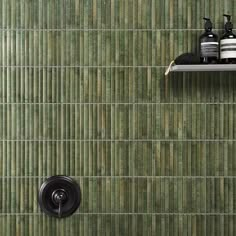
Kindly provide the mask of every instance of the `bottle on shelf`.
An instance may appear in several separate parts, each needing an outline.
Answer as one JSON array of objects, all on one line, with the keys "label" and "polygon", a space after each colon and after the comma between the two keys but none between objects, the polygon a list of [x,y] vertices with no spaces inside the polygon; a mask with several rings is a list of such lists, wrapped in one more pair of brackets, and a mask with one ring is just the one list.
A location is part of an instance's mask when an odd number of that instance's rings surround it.
[{"label": "bottle on shelf", "polygon": [[220,43],[220,55],[221,63],[226,64],[236,64],[236,36],[233,32],[233,25],[231,21],[231,16],[226,14],[224,14],[224,17],[226,17],[225,30],[225,32],[221,38]]},{"label": "bottle on shelf", "polygon": [[218,62],[219,56],[219,45],[218,38],[217,34],[216,34],[212,32],[212,28],[213,28],[211,20],[208,18],[204,17],[203,19],[205,20],[205,31],[200,37],[200,59],[201,63],[208,64],[214,64]]}]

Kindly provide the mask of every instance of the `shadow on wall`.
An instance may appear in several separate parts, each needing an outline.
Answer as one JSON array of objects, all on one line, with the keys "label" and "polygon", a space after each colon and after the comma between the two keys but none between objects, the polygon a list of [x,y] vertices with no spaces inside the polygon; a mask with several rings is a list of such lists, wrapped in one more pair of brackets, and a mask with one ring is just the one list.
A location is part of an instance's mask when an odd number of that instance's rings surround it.
[{"label": "shadow on wall", "polygon": [[172,103],[231,103],[236,100],[236,83],[233,72],[213,72],[209,73],[199,72],[188,72],[184,73],[171,73],[168,78],[162,80],[162,88],[166,87],[162,91],[161,102]]}]

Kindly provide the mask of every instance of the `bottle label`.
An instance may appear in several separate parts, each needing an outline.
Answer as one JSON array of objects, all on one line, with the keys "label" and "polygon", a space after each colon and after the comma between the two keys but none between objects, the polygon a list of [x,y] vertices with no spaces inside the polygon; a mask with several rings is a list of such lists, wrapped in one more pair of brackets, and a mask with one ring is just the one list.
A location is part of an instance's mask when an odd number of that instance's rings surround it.
[{"label": "bottle label", "polygon": [[220,58],[223,59],[232,58],[236,58],[236,38],[234,39],[222,39],[221,41]]},{"label": "bottle label", "polygon": [[218,58],[219,50],[218,52],[219,44],[218,42],[202,42],[201,45],[201,57],[214,57]]}]

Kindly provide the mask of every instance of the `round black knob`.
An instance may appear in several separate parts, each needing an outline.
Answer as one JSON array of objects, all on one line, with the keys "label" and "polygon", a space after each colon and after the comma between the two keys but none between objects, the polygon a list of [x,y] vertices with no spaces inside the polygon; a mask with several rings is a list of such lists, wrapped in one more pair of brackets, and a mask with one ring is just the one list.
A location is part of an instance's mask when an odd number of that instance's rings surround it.
[{"label": "round black knob", "polygon": [[73,214],[78,208],[80,204],[81,200],[81,193],[79,185],[71,178],[67,176],[52,176],[44,181],[40,188],[39,195],[39,204],[42,211],[51,216],[60,218],[67,217]]}]

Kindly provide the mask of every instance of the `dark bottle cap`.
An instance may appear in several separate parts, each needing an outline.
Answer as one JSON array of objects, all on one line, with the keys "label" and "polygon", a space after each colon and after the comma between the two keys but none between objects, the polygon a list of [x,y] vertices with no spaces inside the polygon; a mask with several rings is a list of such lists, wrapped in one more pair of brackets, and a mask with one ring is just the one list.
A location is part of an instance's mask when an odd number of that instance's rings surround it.
[{"label": "dark bottle cap", "polygon": [[212,29],[212,23],[210,19],[205,17],[203,18],[206,22],[205,23],[205,30],[207,31],[211,31]]},{"label": "dark bottle cap", "polygon": [[231,18],[231,15],[226,14],[222,15],[227,18],[227,22],[225,24],[225,30],[228,31],[232,31],[233,27],[233,25],[231,21],[230,22]]}]

